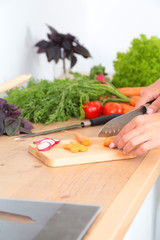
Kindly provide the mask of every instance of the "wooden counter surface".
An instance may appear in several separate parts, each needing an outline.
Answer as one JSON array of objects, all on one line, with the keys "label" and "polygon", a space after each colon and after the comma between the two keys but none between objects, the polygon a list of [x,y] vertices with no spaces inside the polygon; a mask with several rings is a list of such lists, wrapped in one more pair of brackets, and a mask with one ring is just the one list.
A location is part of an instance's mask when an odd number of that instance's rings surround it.
[{"label": "wooden counter surface", "polygon": [[[114,161],[90,164],[77,165],[64,167],[52,168],[46,166],[32,155],[28,153],[28,145],[33,142],[33,138],[27,138],[22,141],[15,141],[14,137],[0,136],[0,198],[23,199],[37,200],[54,201],[102,205],[102,209],[100,213],[84,238],[86,240],[121,240],[123,237],[143,202],[159,175],[160,169],[160,149],[153,150],[148,153],[134,159]],[[62,123],[57,123],[45,126],[37,124],[33,132],[41,131],[77,123],[81,122],[77,120],[72,120]],[[97,136],[101,126],[80,128],[75,130],[87,136]],[[46,136],[62,139],[69,138],[68,133],[64,132],[54,133]],[[42,137],[34,137],[34,140]]]}]

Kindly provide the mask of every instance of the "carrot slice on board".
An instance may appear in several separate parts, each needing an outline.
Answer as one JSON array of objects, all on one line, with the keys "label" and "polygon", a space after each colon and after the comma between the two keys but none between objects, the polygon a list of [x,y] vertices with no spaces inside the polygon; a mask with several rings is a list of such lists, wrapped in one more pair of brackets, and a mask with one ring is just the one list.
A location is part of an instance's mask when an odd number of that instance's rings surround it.
[{"label": "carrot slice on board", "polygon": [[114,140],[114,137],[106,137],[104,141],[104,145],[105,147],[109,147],[110,143]]},{"label": "carrot slice on board", "polygon": [[71,131],[72,132],[66,131],[69,133],[73,134],[75,137],[77,141],[85,146],[90,146],[91,144],[90,139],[85,136],[84,136],[79,133]]}]

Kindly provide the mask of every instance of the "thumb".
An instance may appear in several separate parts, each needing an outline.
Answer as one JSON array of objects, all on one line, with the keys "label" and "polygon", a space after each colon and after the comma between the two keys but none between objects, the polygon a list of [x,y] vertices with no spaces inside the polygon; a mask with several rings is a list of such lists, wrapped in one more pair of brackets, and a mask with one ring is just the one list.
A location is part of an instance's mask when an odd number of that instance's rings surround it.
[{"label": "thumb", "polygon": [[149,114],[155,113],[159,111],[160,109],[160,97],[159,97],[148,107],[147,112]]},{"label": "thumb", "polygon": [[137,103],[135,107],[136,108],[137,108],[147,103],[148,102],[154,100],[152,99],[145,95],[146,96],[142,96]]}]

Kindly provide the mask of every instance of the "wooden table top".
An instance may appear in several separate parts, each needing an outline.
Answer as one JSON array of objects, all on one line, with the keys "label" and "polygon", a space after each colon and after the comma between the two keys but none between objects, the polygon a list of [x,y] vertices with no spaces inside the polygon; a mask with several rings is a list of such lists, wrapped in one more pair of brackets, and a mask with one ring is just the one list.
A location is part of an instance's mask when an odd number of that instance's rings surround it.
[{"label": "wooden table top", "polygon": [[[131,159],[98,163],[52,168],[46,166],[28,152],[28,145],[34,140],[42,137],[27,138],[22,141],[15,141],[14,137],[0,136],[0,188],[0,198],[23,199],[80,203],[101,205],[102,209],[100,213],[85,236],[85,240],[95,240],[99,239],[103,240],[118,240],[122,239],[144,200],[155,182],[159,175],[160,169],[160,149],[153,150],[141,156]],[[49,125],[36,124],[33,132],[36,132],[73,124],[81,122],[79,120],[73,119],[63,123],[56,123]],[[101,126],[96,127],[79,128],[76,131],[87,136],[97,136]],[[56,133],[48,134],[47,137],[67,139],[69,134],[63,131]]]}]

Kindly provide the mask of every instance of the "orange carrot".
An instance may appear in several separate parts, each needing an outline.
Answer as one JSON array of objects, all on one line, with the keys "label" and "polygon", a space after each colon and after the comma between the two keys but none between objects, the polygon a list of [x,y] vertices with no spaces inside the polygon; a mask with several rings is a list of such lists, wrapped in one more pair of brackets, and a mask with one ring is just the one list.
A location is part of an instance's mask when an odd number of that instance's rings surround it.
[{"label": "orange carrot", "polygon": [[130,103],[132,106],[136,106],[136,105],[140,98],[140,96],[132,96],[130,99]]},{"label": "orange carrot", "polygon": [[84,145],[85,146],[90,146],[91,144],[90,139],[85,136],[82,135],[76,132],[68,132],[74,135],[77,141]]},{"label": "orange carrot", "polygon": [[129,105],[131,104],[125,103],[120,103],[123,109],[123,112],[124,114],[133,110],[134,110],[134,106]]},{"label": "orange carrot", "polygon": [[106,137],[104,141],[104,145],[105,147],[109,147],[110,143],[114,140],[114,137]]},{"label": "orange carrot", "polygon": [[73,145],[70,150],[72,153],[76,153],[79,152],[79,146],[77,145]]},{"label": "orange carrot", "polygon": [[67,150],[69,150],[73,153],[81,152],[85,152],[89,149],[87,147],[81,144],[80,144],[72,141],[68,144],[63,145],[63,148]]},{"label": "orange carrot", "polygon": [[88,149],[85,145],[79,144],[79,151],[82,152],[86,152]]},{"label": "orange carrot", "polygon": [[141,92],[145,87],[126,87],[122,88],[118,88],[119,92],[120,92],[124,95],[128,97],[133,96],[140,96]]}]

